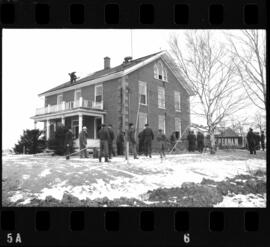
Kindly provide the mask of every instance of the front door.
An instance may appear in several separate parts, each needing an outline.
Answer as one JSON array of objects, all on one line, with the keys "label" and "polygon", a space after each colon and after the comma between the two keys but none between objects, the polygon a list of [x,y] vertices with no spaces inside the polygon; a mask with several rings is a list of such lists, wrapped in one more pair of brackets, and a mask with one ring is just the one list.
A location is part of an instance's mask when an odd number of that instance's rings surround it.
[{"label": "front door", "polygon": [[102,123],[101,118],[97,118],[99,117],[95,118],[95,138],[99,138],[98,137],[97,135],[99,130],[100,130],[101,126]]}]

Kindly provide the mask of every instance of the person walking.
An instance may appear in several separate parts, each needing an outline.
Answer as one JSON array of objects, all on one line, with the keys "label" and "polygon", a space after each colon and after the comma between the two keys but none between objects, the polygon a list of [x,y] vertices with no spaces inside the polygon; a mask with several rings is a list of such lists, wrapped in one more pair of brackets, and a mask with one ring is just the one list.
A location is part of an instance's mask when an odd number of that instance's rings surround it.
[{"label": "person walking", "polygon": [[250,154],[252,154],[256,155],[256,142],[255,138],[256,138],[252,128],[250,128],[248,133],[247,136],[248,148],[250,152]]},{"label": "person walking", "polygon": [[135,129],[133,123],[130,123],[129,126],[129,128],[127,132],[127,142],[128,142],[132,152],[134,156],[134,159],[138,159],[137,154],[137,150],[135,136]]},{"label": "person walking", "polygon": [[197,144],[198,150],[201,154],[203,152],[204,146],[204,135],[199,131],[198,130],[197,137]]},{"label": "person walking", "polygon": [[143,154],[144,152],[144,142],[143,135],[143,131],[141,131],[141,133],[140,131],[138,135],[139,145],[139,150],[138,151],[139,155]]},{"label": "person walking", "polygon": [[84,126],[79,134],[79,138],[80,154],[80,158],[88,158],[87,147],[87,128]]},{"label": "person walking", "polygon": [[105,158],[105,162],[109,162],[108,155],[108,141],[110,137],[109,138],[109,133],[108,129],[107,129],[105,124],[103,124],[102,123],[101,128],[98,133],[98,137],[100,140],[100,147],[99,158],[99,162],[101,162],[103,157]]},{"label": "person walking", "polygon": [[108,153],[109,159],[112,159],[112,155],[115,155],[113,148],[114,135],[114,130],[113,132],[112,126],[110,123],[108,126],[109,139],[108,140]]},{"label": "person walking", "polygon": [[160,156],[161,159],[165,158],[165,147],[167,140],[167,138],[163,132],[163,130],[161,129],[159,129],[158,134],[156,138],[158,143],[158,145]]},{"label": "person walking", "polygon": [[264,152],[265,149],[265,138],[264,131],[261,131],[260,142],[261,140],[261,147]]},{"label": "person walking", "polygon": [[145,156],[150,156],[148,157],[152,158],[152,140],[154,139],[154,135],[152,130],[149,126],[149,124],[145,124],[145,129],[143,131],[144,146]]},{"label": "person walking", "polygon": [[65,140],[66,156],[67,161],[70,157],[70,154],[72,150],[73,144],[73,134],[71,128],[69,128],[67,132],[65,134]]},{"label": "person walking", "polygon": [[121,130],[120,129],[116,139],[117,151],[117,155],[123,155],[124,153],[124,132]]}]

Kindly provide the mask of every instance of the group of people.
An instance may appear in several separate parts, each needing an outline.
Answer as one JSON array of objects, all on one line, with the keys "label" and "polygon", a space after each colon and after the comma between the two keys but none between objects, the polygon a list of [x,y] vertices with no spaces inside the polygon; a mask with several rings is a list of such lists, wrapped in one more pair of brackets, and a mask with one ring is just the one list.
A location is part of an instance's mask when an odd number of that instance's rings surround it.
[{"label": "group of people", "polygon": [[264,131],[261,131],[261,135],[260,135],[257,133],[253,132],[253,130],[254,129],[250,128],[248,133],[247,136],[247,143],[248,149],[250,153],[256,155],[256,150],[260,149],[260,146],[264,152],[265,149],[265,136]]},{"label": "group of people", "polygon": [[[145,124],[144,128],[138,135],[138,143],[136,140],[136,133],[134,124],[130,123],[127,132],[119,131],[119,132],[116,138],[117,155],[124,155],[125,142],[133,155],[134,159],[138,159],[138,154],[141,155],[143,154],[148,157],[152,158],[152,142],[154,139],[154,135],[153,131],[149,126],[149,124]],[[115,137],[113,129],[111,124],[102,124],[97,136],[100,141],[100,149],[98,157],[101,163],[103,157],[105,158],[105,162],[109,162],[116,153],[113,145]],[[264,131],[261,131],[261,135],[254,133],[251,127],[247,135],[247,144],[250,154],[256,154],[256,148],[261,147],[263,151],[265,148],[265,138]],[[168,139],[161,129],[159,129],[156,138],[158,145],[158,150],[161,158],[164,158],[167,145],[167,143],[171,143],[171,150],[175,148],[177,140],[176,134],[174,131],[168,141]],[[193,131],[189,131],[187,135],[188,147],[188,152],[193,152],[197,150],[202,153],[205,145],[204,142],[204,135],[198,131],[196,136]],[[88,158],[87,145],[87,128],[84,126],[79,134],[80,158]],[[71,129],[69,129],[66,134],[65,139],[66,151],[68,159],[71,151],[73,136]],[[138,145],[138,151],[136,150]]]},{"label": "group of people", "polygon": [[[187,135],[188,146],[188,150],[189,152],[193,152],[197,150],[196,149],[201,153],[203,152],[204,146],[204,135],[200,132],[198,131],[196,136],[194,133],[194,131],[189,131]],[[196,144],[197,142],[197,146],[196,148]]]},{"label": "group of people", "polygon": [[[120,131],[116,138],[117,155],[123,155],[125,147],[124,146],[126,141],[128,147],[133,155],[134,159],[138,159],[138,154],[143,154],[148,157],[152,158],[152,142],[154,139],[154,135],[153,131],[149,126],[149,124],[145,124],[144,129],[139,133],[138,138],[138,143],[137,143],[136,138],[136,133],[134,124],[130,123],[127,132]],[[97,134],[98,139],[100,140],[99,161],[101,162],[103,157],[105,158],[105,162],[109,162],[116,154],[114,150],[114,145],[113,145],[115,137],[114,132],[111,125],[102,124],[100,129]],[[87,128],[84,126],[79,134],[80,158],[88,158],[87,145]],[[161,129],[159,130],[156,137],[159,147],[159,151],[161,158],[165,157],[165,153],[167,138]],[[71,140],[72,134],[70,129],[66,134],[66,138]],[[69,154],[70,151],[69,147],[72,145],[68,141],[66,147]],[[139,143],[139,149],[137,153],[137,145]]]}]

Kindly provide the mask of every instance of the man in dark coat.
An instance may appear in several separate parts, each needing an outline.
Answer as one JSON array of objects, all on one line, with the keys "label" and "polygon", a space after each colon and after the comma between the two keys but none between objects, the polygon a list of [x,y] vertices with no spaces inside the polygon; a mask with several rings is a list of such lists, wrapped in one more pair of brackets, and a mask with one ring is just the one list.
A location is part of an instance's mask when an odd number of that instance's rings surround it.
[{"label": "man in dark coat", "polygon": [[143,131],[142,131],[138,134],[139,146],[139,151],[138,149],[139,155],[140,155],[144,153],[144,142],[143,135]]},{"label": "man in dark coat", "polygon": [[124,132],[120,130],[119,131],[119,132],[116,139],[117,151],[117,155],[123,155],[124,153]]},{"label": "man in dark coat", "polygon": [[201,154],[203,152],[204,146],[204,135],[199,131],[198,130],[197,137],[197,144],[198,150]]},{"label": "man in dark coat", "polygon": [[108,155],[110,160],[112,157],[112,155],[115,155],[113,148],[114,133],[112,127],[112,126],[110,123],[108,126],[109,137],[108,144]]},{"label": "man in dark coat", "polygon": [[260,141],[261,143],[261,147],[264,152],[265,149],[265,138],[264,131],[261,131]]},{"label": "man in dark coat", "polygon": [[79,135],[79,139],[80,151],[80,158],[88,158],[87,147],[87,128],[84,126],[82,129],[82,130]]},{"label": "man in dark coat", "polygon": [[65,141],[66,155],[66,159],[69,159],[70,158],[70,154],[72,149],[73,143],[73,134],[71,128],[69,128],[67,132],[65,134]]},{"label": "man in dark coat", "polygon": [[256,154],[256,142],[255,138],[256,138],[252,128],[250,128],[248,133],[247,136],[248,148],[250,152],[250,154]]},{"label": "man in dark coat", "polygon": [[127,142],[128,142],[132,152],[134,156],[134,159],[138,159],[137,154],[135,135],[135,129],[133,124],[131,122],[129,125],[129,128],[127,132]]},{"label": "man in dark coat", "polygon": [[196,143],[196,137],[193,131],[189,131],[189,133],[187,137],[188,141],[188,150],[189,152],[193,152],[195,151]]},{"label": "man in dark coat", "polygon": [[99,162],[103,161],[102,160],[103,155],[105,158],[105,162],[109,162],[108,155],[108,141],[110,137],[109,138],[109,133],[108,129],[107,129],[105,124],[102,124],[101,128],[98,133],[98,137],[100,140],[100,145]]},{"label": "man in dark coat", "polygon": [[148,154],[151,159],[152,155],[151,157],[152,152],[152,140],[154,139],[154,135],[152,130],[147,123],[146,125],[145,123],[145,129],[143,131],[144,146],[145,156],[148,156]]}]

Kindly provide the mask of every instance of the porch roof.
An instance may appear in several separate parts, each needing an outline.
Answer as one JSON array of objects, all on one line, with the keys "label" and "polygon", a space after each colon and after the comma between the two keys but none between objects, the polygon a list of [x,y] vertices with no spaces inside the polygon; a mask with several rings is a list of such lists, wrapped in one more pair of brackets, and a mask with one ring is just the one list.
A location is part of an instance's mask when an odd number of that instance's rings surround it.
[{"label": "porch roof", "polygon": [[100,117],[106,114],[106,112],[105,111],[97,110],[93,110],[83,108],[79,108],[75,109],[71,109],[63,111],[58,112],[48,113],[40,115],[36,115],[30,118],[37,121],[42,121],[59,118],[65,117],[69,117],[74,116],[81,114],[85,116],[93,116]]}]

